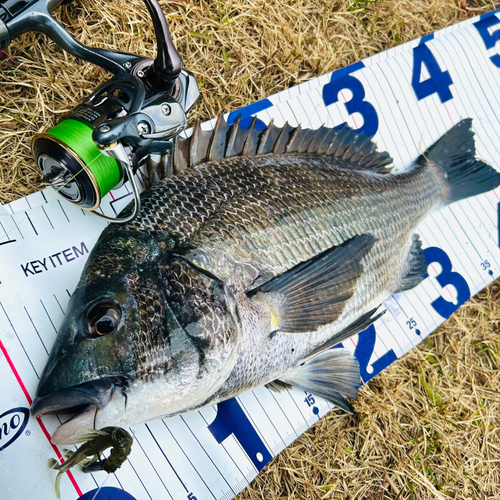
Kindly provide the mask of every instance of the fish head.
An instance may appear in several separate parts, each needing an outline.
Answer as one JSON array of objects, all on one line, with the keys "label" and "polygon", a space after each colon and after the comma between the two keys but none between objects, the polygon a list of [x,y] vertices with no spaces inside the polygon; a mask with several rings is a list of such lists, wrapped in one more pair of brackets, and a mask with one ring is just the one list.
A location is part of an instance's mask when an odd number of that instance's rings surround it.
[{"label": "fish head", "polygon": [[40,380],[31,414],[37,417],[50,413],[77,413],[58,428],[51,439],[56,444],[75,444],[93,430],[111,426],[124,427],[153,419],[177,414],[202,405],[222,386],[236,363],[240,333],[236,301],[223,282],[186,262],[183,258],[165,250],[165,246],[143,235],[118,235],[111,233],[98,241],[90,256],[79,283],[70,300],[65,317]]}]

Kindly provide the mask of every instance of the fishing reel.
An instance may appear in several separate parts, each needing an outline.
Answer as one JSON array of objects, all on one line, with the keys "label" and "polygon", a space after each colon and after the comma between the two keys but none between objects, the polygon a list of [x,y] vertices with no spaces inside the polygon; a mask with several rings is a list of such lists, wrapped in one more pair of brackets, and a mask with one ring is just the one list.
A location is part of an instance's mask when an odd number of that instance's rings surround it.
[{"label": "fishing reel", "polygon": [[[75,56],[98,65],[114,75],[61,120],[55,127],[34,137],[32,147],[37,164],[46,183],[54,188],[65,199],[81,208],[89,210],[99,217],[112,222],[126,222],[134,218],[141,208],[136,173],[147,162],[167,164],[171,161],[174,138],[187,127],[187,116],[198,99],[199,91],[193,74],[183,70],[182,60],[173,45],[165,17],[157,0],[143,0],[153,21],[157,44],[157,55],[154,60],[127,53],[87,47],[78,42],[49,14],[62,4],[64,0],[0,0],[0,49],[5,48],[11,40],[28,31],[38,31],[46,34],[65,50]],[[134,208],[128,216],[115,219],[96,213],[103,197],[113,189],[120,187],[127,179],[131,183],[134,199]]]}]

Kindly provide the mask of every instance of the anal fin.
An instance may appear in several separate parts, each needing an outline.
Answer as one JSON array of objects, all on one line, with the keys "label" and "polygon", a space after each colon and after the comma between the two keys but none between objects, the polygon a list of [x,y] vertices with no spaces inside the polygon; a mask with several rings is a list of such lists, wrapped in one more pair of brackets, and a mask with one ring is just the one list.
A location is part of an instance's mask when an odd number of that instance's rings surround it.
[{"label": "anal fin", "polygon": [[427,272],[427,268],[428,266],[422,250],[422,243],[418,234],[413,234],[411,247],[409,255],[408,268],[407,274],[403,278],[399,288],[396,293],[411,289],[420,284]]},{"label": "anal fin", "polygon": [[357,398],[357,390],[361,383],[359,365],[355,357],[347,349],[327,349],[301,362],[293,369],[280,377],[279,381],[302,389],[325,398],[349,413],[355,413],[354,409],[346,397]]}]

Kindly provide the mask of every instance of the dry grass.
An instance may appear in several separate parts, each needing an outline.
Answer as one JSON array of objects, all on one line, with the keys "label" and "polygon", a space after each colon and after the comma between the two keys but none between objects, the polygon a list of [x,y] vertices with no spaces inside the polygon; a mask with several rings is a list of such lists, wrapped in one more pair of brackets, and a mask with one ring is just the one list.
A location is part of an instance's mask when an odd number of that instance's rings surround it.
[{"label": "dry grass", "polygon": [[[359,420],[335,413],[322,420],[264,469],[261,475],[240,495],[240,499],[418,499],[500,499],[499,373],[500,363],[500,286],[495,283],[455,314],[443,328],[361,390],[358,406]],[[195,112],[205,120],[225,110],[231,110],[386,49],[478,14],[500,7],[500,0],[483,1],[441,0],[337,0],[204,0],[162,1],[175,43],[188,69],[195,73],[203,91]],[[40,179],[30,153],[31,136],[53,125],[56,120],[109,76],[100,68],[73,59],[43,35],[27,34],[10,46],[0,63],[0,201],[5,203],[40,188]],[[82,0],[61,9],[58,14],[62,22],[82,43],[152,56],[154,36],[141,0],[122,2],[101,2]]]}]

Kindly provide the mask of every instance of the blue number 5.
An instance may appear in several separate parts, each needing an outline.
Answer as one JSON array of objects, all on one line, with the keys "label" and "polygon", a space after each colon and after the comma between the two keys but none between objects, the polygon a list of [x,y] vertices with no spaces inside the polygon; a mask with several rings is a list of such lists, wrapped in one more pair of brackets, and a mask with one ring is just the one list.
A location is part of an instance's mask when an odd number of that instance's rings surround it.
[{"label": "blue number 5", "polygon": [[[353,93],[351,100],[345,103],[346,110],[350,114],[357,112],[363,117],[364,123],[357,131],[362,132],[367,136],[373,136],[377,132],[379,123],[377,112],[372,104],[364,100],[365,96],[365,91],[361,82],[353,76],[345,73],[345,71],[340,70],[332,74],[330,82],[323,87],[323,98],[325,106],[339,102],[338,93],[346,88]],[[350,71],[354,71],[360,67],[365,66],[358,63],[352,66]],[[346,123],[344,122],[340,127]]]},{"label": "blue number 5", "polygon": [[[495,30],[490,35],[488,28],[500,24],[500,19],[495,16],[489,16],[491,17],[484,18],[473,24],[478,31],[484,42],[486,49],[490,49],[494,47],[498,40],[500,40],[500,29]],[[500,55],[496,54],[492,56],[491,55],[490,59],[495,66],[500,67]]]}]

